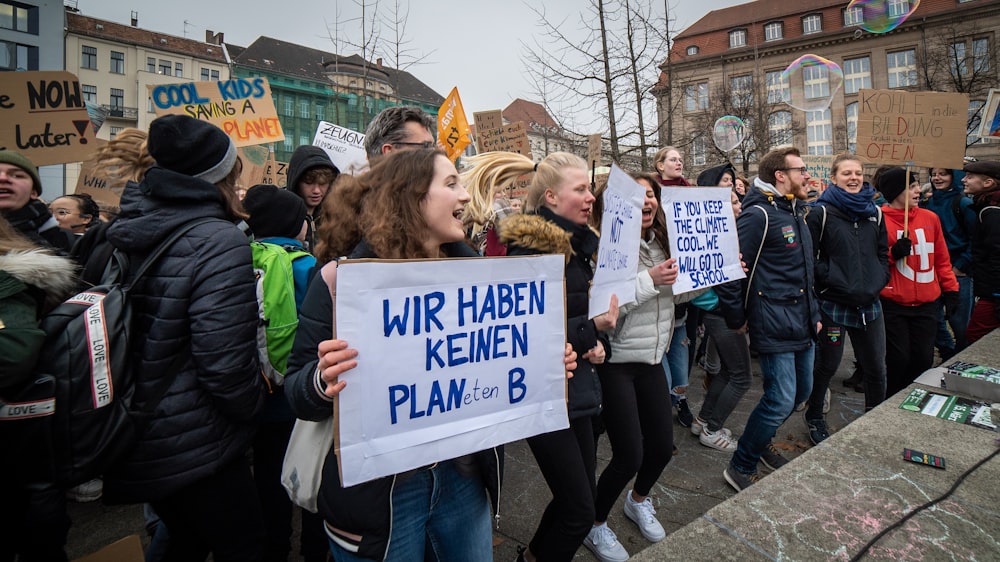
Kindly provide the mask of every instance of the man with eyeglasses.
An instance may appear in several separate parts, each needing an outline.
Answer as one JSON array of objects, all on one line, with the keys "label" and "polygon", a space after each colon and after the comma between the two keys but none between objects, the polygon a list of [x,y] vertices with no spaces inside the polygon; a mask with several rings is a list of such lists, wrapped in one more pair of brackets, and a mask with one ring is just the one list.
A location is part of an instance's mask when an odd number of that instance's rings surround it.
[{"label": "man with eyeglasses", "polygon": [[67,256],[76,239],[70,231],[60,228],[57,219],[52,215],[47,206],[40,198],[42,191],[42,186],[37,169],[28,158],[17,152],[6,150],[0,150],[0,214],[20,233],[34,242]]},{"label": "man with eyeglasses", "polygon": [[795,405],[808,399],[812,388],[813,347],[820,325],[819,306],[813,294],[813,257],[812,241],[804,220],[800,202],[806,199],[809,175],[797,148],[785,148],[769,152],[759,163],[758,175],[743,202],[743,211],[736,221],[741,251],[749,272],[746,279],[716,287],[728,327],[749,332],[752,348],[758,352],[764,383],[764,394],[751,414],[729,465],[724,472],[725,480],[738,491],[750,486],[759,479],[757,468],[759,461],[773,472],[788,462],[774,447],[772,440],[777,430],[791,414]]},{"label": "man with eyeglasses", "polygon": [[418,148],[428,148],[436,146],[432,131],[436,128],[436,123],[433,117],[419,108],[410,106],[394,106],[381,111],[370,123],[366,130],[364,144],[370,166],[375,164],[378,159],[394,150],[402,150]]}]

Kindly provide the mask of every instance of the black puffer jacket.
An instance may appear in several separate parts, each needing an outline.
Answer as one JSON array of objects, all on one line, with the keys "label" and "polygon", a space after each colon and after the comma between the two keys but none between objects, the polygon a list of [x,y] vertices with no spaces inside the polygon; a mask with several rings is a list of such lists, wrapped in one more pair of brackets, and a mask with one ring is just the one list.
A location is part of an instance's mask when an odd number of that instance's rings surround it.
[{"label": "black puffer jacket", "polygon": [[809,348],[816,336],[816,323],[820,321],[819,307],[813,292],[814,276],[812,240],[798,204],[783,197],[764,193],[755,185],[745,198],[743,211],[737,219],[740,250],[750,271],[747,279],[719,285],[715,289],[720,300],[721,310],[729,327],[735,330],[747,322],[752,348],[761,353],[791,352]]},{"label": "black puffer jacket", "polygon": [[888,248],[886,227],[881,212],[874,216],[854,221],[836,206],[821,201],[811,207],[806,218],[814,248],[815,261],[815,291],[819,299],[854,307],[867,306],[878,300],[881,291],[889,281]]},{"label": "black puffer jacket", "polygon": [[[140,184],[129,183],[122,196],[122,216],[108,229],[107,239],[137,263],[174,230],[195,219],[214,216],[220,220],[194,227],[172,246],[137,285],[132,293],[139,329],[133,340],[142,344],[131,353],[140,370],[135,393],[140,406],[164,376],[174,379],[149,425],[131,454],[105,477],[105,496],[112,501],[131,502],[155,500],[213,473],[246,453],[254,432],[253,419],[263,404],[265,391],[257,360],[256,337],[257,307],[251,253],[246,237],[228,220],[216,187],[202,180],[153,167]],[[176,355],[187,356],[179,369],[165,373]]]},{"label": "black puffer jacket", "polygon": [[588,226],[575,224],[555,214],[545,207],[540,207],[536,214],[513,215],[500,223],[500,239],[508,248],[507,256],[546,254],[564,254],[568,257],[565,269],[567,332],[567,337],[577,354],[577,367],[568,383],[568,414],[570,419],[599,414],[602,398],[601,388],[594,366],[582,356],[597,344],[598,339],[603,342],[606,359],[610,359],[612,350],[608,336],[598,332],[594,323],[588,316],[590,283],[593,277],[592,257],[598,249],[599,238]]},{"label": "black puffer jacket", "polygon": [[[346,488],[341,486],[335,447],[326,453],[318,502],[319,513],[330,526],[361,537],[360,542],[344,536],[340,539],[358,547],[358,555],[367,558],[383,560],[392,530],[392,490],[400,475],[381,478]],[[301,308],[300,320],[284,383],[285,394],[296,416],[301,419],[319,421],[333,416],[333,401],[320,391],[324,385],[317,375],[317,346],[321,341],[330,339],[332,332],[333,305],[329,290],[317,268]],[[503,446],[481,451],[462,459],[472,461],[482,478],[484,487],[489,494],[494,512],[499,521],[499,496],[501,487]],[[479,257],[472,248],[462,242],[445,245],[445,253],[450,257]],[[353,259],[376,258],[374,252],[363,242],[357,246],[349,257]]]}]

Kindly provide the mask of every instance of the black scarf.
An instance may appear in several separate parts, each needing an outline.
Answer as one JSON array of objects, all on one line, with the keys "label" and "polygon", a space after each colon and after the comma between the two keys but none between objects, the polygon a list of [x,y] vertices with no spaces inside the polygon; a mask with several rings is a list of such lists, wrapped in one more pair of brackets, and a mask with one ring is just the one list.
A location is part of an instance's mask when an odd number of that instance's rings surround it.
[{"label": "black scarf", "polygon": [[25,234],[36,233],[52,216],[44,202],[37,199],[33,199],[26,205],[20,209],[8,212],[4,214],[4,218],[16,229]]}]

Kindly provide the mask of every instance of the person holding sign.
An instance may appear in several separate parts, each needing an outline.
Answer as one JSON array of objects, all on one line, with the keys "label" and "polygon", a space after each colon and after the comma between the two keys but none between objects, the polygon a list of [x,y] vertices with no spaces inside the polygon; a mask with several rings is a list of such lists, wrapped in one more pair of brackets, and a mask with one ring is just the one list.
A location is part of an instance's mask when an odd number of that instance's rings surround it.
[{"label": "person holding sign", "polygon": [[937,325],[937,299],[943,295],[947,315],[957,306],[959,286],[953,272],[948,251],[940,221],[933,212],[918,207],[921,192],[919,183],[907,183],[907,171],[901,167],[893,167],[877,176],[874,187],[884,195],[888,203],[881,208],[885,217],[890,255],[889,262],[890,280],[881,292],[881,302],[885,316],[887,397],[896,394],[932,365]]},{"label": "person holding sign", "polygon": [[729,465],[724,472],[724,479],[739,492],[758,480],[757,464],[761,462],[774,471],[788,462],[774,447],[772,440],[777,430],[791,414],[795,405],[807,400],[812,388],[813,344],[820,325],[819,310],[813,292],[813,256],[811,240],[798,203],[807,197],[808,172],[797,149],[791,147],[770,151],[759,163],[759,175],[743,203],[743,211],[737,220],[740,247],[749,272],[745,281],[715,286],[728,327],[750,332],[751,348],[759,353],[765,393],[750,415]]},{"label": "person holding sign", "polygon": [[500,223],[500,238],[511,256],[559,253],[566,255],[566,306],[568,339],[580,358],[569,382],[569,428],[529,438],[528,443],[553,496],[523,556],[526,560],[570,560],[593,527],[595,510],[594,502],[596,459],[593,419],[601,410],[601,388],[594,365],[603,363],[611,354],[608,338],[602,333],[615,327],[618,316],[617,297],[611,297],[609,311],[590,320],[588,312],[590,283],[593,277],[593,258],[598,249],[599,237],[588,225],[595,198],[591,192],[587,166],[581,157],[563,152],[551,153],[536,165],[528,158],[517,153],[493,152],[482,154],[478,164],[515,177],[535,171],[525,202],[527,214],[512,215]]},{"label": "person holding sign", "polygon": [[[341,486],[336,449],[317,452],[326,456],[318,502],[320,515],[324,518],[333,558],[338,561],[370,559],[393,561],[423,560],[427,551],[437,560],[488,560],[492,558],[490,504],[498,513],[502,450],[492,449],[346,488]],[[478,256],[470,247],[459,244],[466,236],[460,218],[469,197],[453,165],[442,152],[433,148],[394,151],[380,158],[366,175],[344,177],[322,206],[328,219],[319,228],[316,251],[319,263],[328,263],[345,254],[352,258],[411,259]],[[317,421],[333,416],[334,398],[348,387],[349,371],[357,365],[358,355],[345,341],[333,338],[334,304],[326,283],[318,278],[307,291],[285,381],[285,393],[297,417]],[[416,365],[400,365],[404,369],[420,370]]]},{"label": "person holding sign", "polygon": [[824,400],[830,382],[842,359],[845,335],[849,335],[854,352],[861,368],[865,393],[865,411],[871,410],[885,399],[885,325],[878,294],[889,280],[886,226],[881,213],[874,201],[874,188],[864,183],[862,161],[854,154],[840,154],[834,158],[831,170],[832,182],[811,206],[806,221],[812,237],[815,262],[815,291],[819,300],[823,328],[819,335],[814,366],[812,391],[805,414],[811,442],[816,445],[830,436],[823,412]]},{"label": "person holding sign", "polygon": [[617,325],[611,333],[612,358],[597,367],[603,393],[602,416],[612,448],[612,459],[599,478],[595,500],[595,524],[585,543],[602,560],[627,560],[628,554],[607,524],[609,512],[629,482],[635,477],[634,487],[625,495],[624,510],[626,517],[636,523],[646,540],[657,542],[665,537],[665,531],[657,520],[649,493],[672,457],[673,434],[669,394],[661,363],[673,332],[674,303],[689,300],[705,291],[692,291],[676,297],[670,288],[679,275],[676,260],[670,257],[665,215],[659,206],[660,186],[652,174],[637,174],[632,176],[645,189],[635,302],[620,307]]}]

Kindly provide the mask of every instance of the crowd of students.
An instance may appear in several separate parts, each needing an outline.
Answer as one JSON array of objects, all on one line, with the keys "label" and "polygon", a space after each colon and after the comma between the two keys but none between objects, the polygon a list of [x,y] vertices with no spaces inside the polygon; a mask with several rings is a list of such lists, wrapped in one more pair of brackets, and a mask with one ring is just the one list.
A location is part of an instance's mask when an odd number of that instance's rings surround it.
[{"label": "crowd of students", "polygon": [[[130,358],[142,368],[135,395],[148,397],[166,376],[173,381],[133,450],[98,481],[106,502],[144,504],[152,537],[146,560],[286,560],[291,550],[293,505],[280,485],[281,462],[295,421],[329,419],[338,394],[351,391],[351,372],[363,358],[334,332],[337,258],[405,259],[561,254],[565,256],[568,428],[526,439],[552,496],[518,560],[570,560],[583,544],[602,561],[627,560],[629,555],[607,522],[621,496],[624,514],[651,543],[666,537],[649,495],[676,451],[672,416],[706,447],[733,455],[723,476],[738,491],[758,481],[757,462],[775,471],[787,462],[770,442],[778,428],[801,404],[813,444],[827,439],[828,388],[850,336],[868,411],[908,384],[932,363],[934,345],[947,358],[1000,324],[1000,206],[1000,162],[972,162],[963,170],[931,169],[932,196],[925,202],[903,168],[883,168],[868,183],[859,157],[845,153],[834,158],[829,184],[815,201],[806,201],[809,176],[796,149],[765,154],[753,183],[726,164],[702,172],[696,185],[729,187],[747,278],[677,295],[671,289],[678,275],[659,198],[664,187],[688,187],[679,150],[665,146],[654,157],[654,169],[631,174],[644,191],[635,302],[620,307],[613,296],[605,313],[591,317],[587,308],[600,230],[599,201],[583,158],[559,151],[536,162],[515,153],[484,153],[466,160],[461,171],[434,145],[432,118],[416,108],[398,107],[380,112],[365,132],[370,170],[358,176],[342,175],[322,149],[300,146],[291,158],[286,190],[260,184],[243,192],[236,186],[242,167],[230,138],[212,125],[183,116],[158,117],[147,131],[126,130],[98,154],[99,167],[125,184],[118,218],[102,223],[98,206],[86,196],[68,195],[43,204],[37,169],[19,153],[0,150],[0,342],[3,346],[0,394],[30,375],[31,358],[43,353],[37,322],[47,308],[99,277],[113,248],[138,261],[181,224],[212,218],[188,231],[135,288],[137,341]],[[325,451],[317,514],[302,511],[300,551],[305,560],[491,560],[492,515],[499,512],[504,447],[497,447],[354,486],[342,487],[336,449]],[[253,239],[291,251],[298,328],[280,387],[262,377],[257,348],[258,302],[248,230]],[[62,560],[68,523],[59,490],[21,486],[3,481],[11,499],[0,527],[0,560]],[[759,355],[765,393],[742,431],[724,425],[751,385],[751,353]],[[688,376],[700,352],[704,355],[706,397],[695,415],[687,400]],[[524,174],[532,174],[526,197],[511,202],[507,187]],[[606,432],[613,458],[599,472],[595,447]]]}]

